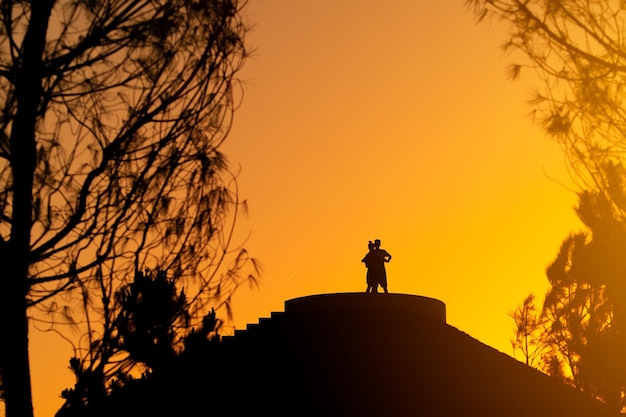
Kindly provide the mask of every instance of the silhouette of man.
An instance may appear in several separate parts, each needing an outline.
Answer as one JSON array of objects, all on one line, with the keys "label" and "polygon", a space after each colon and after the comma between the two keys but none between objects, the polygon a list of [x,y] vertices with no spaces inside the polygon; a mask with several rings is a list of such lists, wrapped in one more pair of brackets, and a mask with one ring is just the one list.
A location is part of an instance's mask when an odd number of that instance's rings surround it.
[{"label": "silhouette of man", "polygon": [[385,293],[388,293],[385,263],[390,261],[392,257],[386,250],[380,248],[381,243],[379,239],[376,239],[373,244],[371,249],[362,260],[367,268],[367,276],[368,288],[366,292],[371,292],[378,293],[378,285],[380,285]]}]

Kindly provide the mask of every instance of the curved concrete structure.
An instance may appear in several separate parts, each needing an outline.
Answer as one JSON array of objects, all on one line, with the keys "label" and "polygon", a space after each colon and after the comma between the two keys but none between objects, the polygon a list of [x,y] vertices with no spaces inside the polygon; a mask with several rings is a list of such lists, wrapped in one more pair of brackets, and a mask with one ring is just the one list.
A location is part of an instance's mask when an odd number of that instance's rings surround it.
[{"label": "curved concrete structure", "polygon": [[[120,400],[107,408],[99,401],[88,413],[72,412],[70,417],[82,415],[132,417],[139,415],[168,416],[192,416],[209,407],[214,414],[227,416],[320,417],[503,417],[626,417],[586,394],[485,345],[459,330],[445,323],[445,304],[438,300],[412,295],[394,294],[340,293],[312,295],[285,301],[285,312],[276,312],[219,343],[191,345],[163,372],[155,372],[142,385],[128,384],[128,390],[114,391]],[[207,403],[207,398],[218,400]]]},{"label": "curved concrete structure", "polygon": [[362,293],[341,293],[321,294],[291,299],[285,302],[285,313],[307,313],[356,312],[403,312],[433,319],[445,323],[446,319],[446,308],[444,303],[436,299],[414,295],[404,294]]}]

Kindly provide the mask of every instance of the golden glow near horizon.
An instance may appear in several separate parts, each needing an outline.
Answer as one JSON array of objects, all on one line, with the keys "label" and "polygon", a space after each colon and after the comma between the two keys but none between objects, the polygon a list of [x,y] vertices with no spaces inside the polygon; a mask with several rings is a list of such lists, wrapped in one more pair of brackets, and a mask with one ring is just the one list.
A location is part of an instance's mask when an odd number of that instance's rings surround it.
[{"label": "golden glow near horizon", "polygon": [[[260,289],[241,288],[234,300],[234,326],[241,329],[274,311],[282,311],[285,299],[321,293],[366,291],[365,268],[360,261],[367,250],[367,241],[378,238],[394,258],[388,265],[389,292],[416,294],[439,299],[446,304],[448,324],[509,355],[513,321],[506,315],[531,291],[541,298],[547,287],[544,270],[569,232],[581,227],[574,214],[575,195],[559,183],[569,183],[561,151],[527,118],[532,73],[513,83],[506,78],[507,57],[498,49],[505,36],[497,23],[476,25],[463,0],[451,2],[415,1],[252,1],[248,4],[248,21],[255,26],[248,39],[255,51],[241,74],[245,93],[231,133],[223,149],[235,169],[240,166],[240,197],[249,201],[250,213],[239,225],[241,237],[251,234],[244,246],[265,265]],[[33,332],[31,336],[35,415],[50,416],[61,404],[59,393],[74,381],[67,367],[72,347],[56,335]]]}]

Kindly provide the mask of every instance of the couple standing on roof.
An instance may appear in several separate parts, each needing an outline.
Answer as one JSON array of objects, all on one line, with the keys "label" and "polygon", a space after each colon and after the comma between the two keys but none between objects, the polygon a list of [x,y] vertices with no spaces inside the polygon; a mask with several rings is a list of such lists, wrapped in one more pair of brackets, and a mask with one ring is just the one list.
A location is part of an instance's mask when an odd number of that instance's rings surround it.
[{"label": "couple standing on roof", "polygon": [[367,271],[366,279],[367,285],[367,293],[371,292],[376,293],[378,292],[378,286],[381,286],[385,293],[388,293],[385,263],[391,261],[391,255],[385,250],[380,248],[381,241],[377,238],[373,243],[369,240],[368,247],[369,251],[362,260],[365,264]]}]

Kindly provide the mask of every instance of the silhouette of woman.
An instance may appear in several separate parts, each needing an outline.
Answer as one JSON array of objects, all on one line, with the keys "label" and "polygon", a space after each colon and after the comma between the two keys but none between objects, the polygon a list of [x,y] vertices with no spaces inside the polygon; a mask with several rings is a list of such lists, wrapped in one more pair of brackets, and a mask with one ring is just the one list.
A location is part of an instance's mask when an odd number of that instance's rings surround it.
[{"label": "silhouette of woman", "polygon": [[385,263],[390,261],[392,257],[386,250],[380,248],[381,243],[379,239],[376,239],[373,244],[370,240],[368,247],[370,250],[362,260],[367,268],[367,276],[366,278],[368,285],[366,292],[371,292],[378,293],[378,285],[380,285],[386,294],[388,293]]},{"label": "silhouette of woman", "polygon": [[373,292],[377,285],[374,280],[374,275],[371,268],[373,264],[373,255],[372,253],[374,249],[374,244],[371,240],[368,243],[368,252],[362,260],[364,262],[367,269],[366,276],[366,280],[367,286],[366,293]]}]

